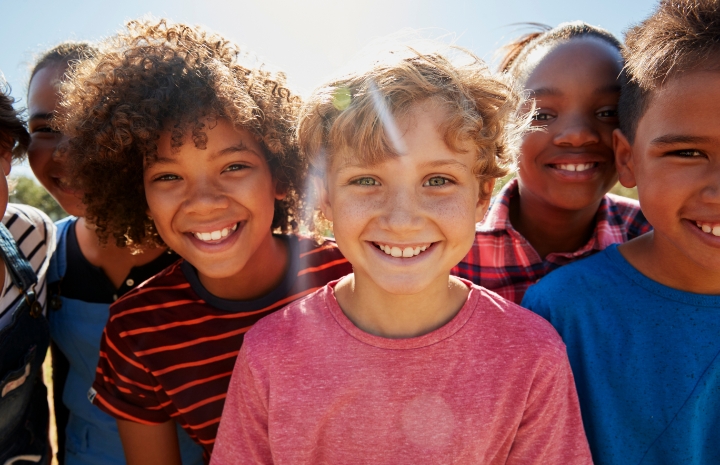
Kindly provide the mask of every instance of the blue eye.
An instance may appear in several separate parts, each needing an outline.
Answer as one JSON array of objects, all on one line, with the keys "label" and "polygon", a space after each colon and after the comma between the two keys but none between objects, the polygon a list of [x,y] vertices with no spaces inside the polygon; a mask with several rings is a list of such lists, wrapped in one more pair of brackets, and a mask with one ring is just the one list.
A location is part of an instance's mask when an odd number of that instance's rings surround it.
[{"label": "blue eye", "polygon": [[357,179],[351,182],[354,184],[362,186],[374,186],[378,185],[377,181],[373,178],[369,177],[363,177]]}]

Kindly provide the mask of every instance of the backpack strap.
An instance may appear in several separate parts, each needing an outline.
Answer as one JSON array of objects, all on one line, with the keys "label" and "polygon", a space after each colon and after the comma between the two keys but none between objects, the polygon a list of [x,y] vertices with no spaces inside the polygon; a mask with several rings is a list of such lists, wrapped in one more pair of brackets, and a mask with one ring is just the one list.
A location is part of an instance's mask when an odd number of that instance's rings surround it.
[{"label": "backpack strap", "polygon": [[55,223],[57,229],[56,238],[56,246],[55,251],[51,259],[47,272],[47,283],[54,283],[62,280],[67,268],[67,252],[66,239],[69,228],[74,226],[78,218],[70,216]]},{"label": "backpack strap", "polygon": [[37,300],[35,292],[35,286],[37,282],[37,277],[32,267],[17,246],[16,241],[4,224],[0,223],[0,252],[7,269],[10,273],[10,277],[15,286],[23,293],[26,302],[30,308],[30,314],[34,317],[39,317],[42,313],[42,306]]}]

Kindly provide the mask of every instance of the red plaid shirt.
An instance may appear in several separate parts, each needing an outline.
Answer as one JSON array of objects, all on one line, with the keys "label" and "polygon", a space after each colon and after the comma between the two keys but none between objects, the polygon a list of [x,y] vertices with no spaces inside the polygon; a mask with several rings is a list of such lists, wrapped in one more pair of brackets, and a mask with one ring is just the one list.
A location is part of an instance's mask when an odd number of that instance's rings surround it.
[{"label": "red plaid shirt", "polygon": [[651,230],[652,226],[646,220],[637,201],[631,199],[610,194],[605,195],[600,204],[596,218],[596,227],[590,240],[577,251],[569,253],[552,253],[543,259],[532,246],[510,223],[509,214],[510,199],[518,193],[517,181],[515,178],[505,186],[494,199],[484,219],[476,225],[476,239],[468,254],[450,273],[468,280],[493,291],[513,302],[520,303],[528,287],[553,270],[561,266],[588,256],[607,247],[612,244],[625,242]]}]

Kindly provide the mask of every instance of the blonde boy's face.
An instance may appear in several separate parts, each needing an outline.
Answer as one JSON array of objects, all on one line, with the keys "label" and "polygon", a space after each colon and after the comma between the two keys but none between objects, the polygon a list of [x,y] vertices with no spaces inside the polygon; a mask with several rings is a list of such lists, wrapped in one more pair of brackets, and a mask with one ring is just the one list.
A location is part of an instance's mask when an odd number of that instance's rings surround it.
[{"label": "blonde boy's face", "polygon": [[693,273],[701,281],[705,276],[702,270],[720,272],[720,105],[720,71],[696,71],[672,78],[654,94],[646,112],[639,121],[635,139],[631,146],[618,130],[615,134],[616,154],[621,183],[629,187],[637,184],[642,211],[654,228],[653,239],[663,257],[673,261],[673,269]]},{"label": "blonde boy's face", "polygon": [[153,219],[158,232],[167,245],[195,267],[201,279],[227,279],[239,274],[252,259],[255,253],[265,247],[272,238],[271,231],[275,200],[285,196],[277,191],[261,145],[249,131],[235,129],[228,120],[221,119],[208,124],[206,149],[198,149],[187,136],[184,144],[177,150],[171,149],[170,131],[163,132],[158,142],[158,161],[144,168],[144,186],[150,215]]},{"label": "blonde boy's face", "polygon": [[398,122],[407,153],[373,166],[358,163],[350,157],[338,157],[328,169],[326,184],[322,191],[322,211],[332,223],[337,245],[353,267],[357,283],[362,279],[391,294],[402,295],[419,294],[437,280],[447,281],[450,270],[469,252],[475,236],[475,223],[481,220],[489,202],[482,198],[479,183],[472,171],[477,155],[475,147],[468,142],[465,153],[455,152],[446,145],[438,129],[445,118],[445,111],[428,102],[419,105],[404,119]]}]

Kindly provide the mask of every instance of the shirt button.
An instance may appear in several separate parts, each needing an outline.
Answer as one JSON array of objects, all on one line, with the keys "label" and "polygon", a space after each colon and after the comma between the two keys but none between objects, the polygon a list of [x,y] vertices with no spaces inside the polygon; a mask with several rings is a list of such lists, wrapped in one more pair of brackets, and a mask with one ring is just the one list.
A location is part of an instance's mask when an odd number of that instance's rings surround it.
[{"label": "shirt button", "polygon": [[134,280],[132,279],[127,279],[125,283],[127,286],[132,287],[134,284]]},{"label": "shirt button", "polygon": [[115,301],[119,298],[118,297],[117,294],[114,294],[112,297],[114,302]]}]

